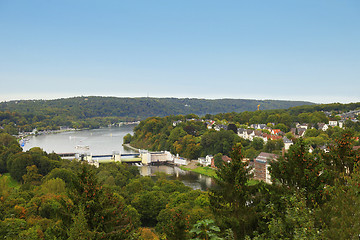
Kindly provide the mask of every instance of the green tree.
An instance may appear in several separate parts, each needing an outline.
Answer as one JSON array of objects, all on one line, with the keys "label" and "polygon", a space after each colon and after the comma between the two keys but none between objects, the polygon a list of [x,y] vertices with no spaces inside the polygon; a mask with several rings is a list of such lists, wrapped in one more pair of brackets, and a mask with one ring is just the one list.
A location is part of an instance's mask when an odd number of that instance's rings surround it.
[{"label": "green tree", "polygon": [[217,176],[216,181],[219,187],[219,188],[210,190],[210,202],[214,213],[218,220],[227,228],[231,228],[234,233],[235,239],[240,239],[253,231],[252,227],[256,219],[253,206],[249,203],[251,196],[251,187],[247,183],[251,175],[246,165],[242,160],[243,159],[242,152],[242,147],[240,143],[234,146],[231,156],[232,161],[228,163],[224,163],[217,171]]},{"label": "green tree", "polygon": [[78,207],[78,212],[77,214],[73,216],[73,223],[69,230],[68,229],[69,240],[74,240],[81,239],[81,240],[85,239],[87,240],[94,239],[95,235],[95,233],[90,231],[87,222],[85,208],[81,203]]},{"label": "green tree", "polygon": [[38,174],[38,170],[35,164],[31,166],[27,166],[26,168],[27,172],[26,174],[22,176],[24,183],[27,184],[40,185],[41,178],[44,177],[40,174]]},{"label": "green tree", "polygon": [[354,168],[354,164],[360,161],[360,152],[353,149],[354,144],[353,133],[347,130],[339,137],[335,137],[333,144],[329,146],[330,149],[329,153],[324,153],[323,158],[327,167],[327,169],[331,174],[334,179],[339,177],[341,173],[348,175],[352,173]]},{"label": "green tree", "polygon": [[224,161],[222,159],[223,155],[221,153],[217,153],[216,155],[215,153],[214,159],[214,163],[215,167],[220,168]]},{"label": "green tree", "polygon": [[90,231],[95,232],[97,238],[101,237],[110,238],[127,239],[134,229],[134,225],[131,223],[131,219],[127,216],[127,212],[125,210],[126,206],[122,197],[115,193],[112,193],[101,187],[98,183],[93,169],[86,164],[82,164],[81,168],[77,175],[77,179],[70,193],[71,200],[79,206],[84,206],[86,220]]},{"label": "green tree", "polygon": [[156,225],[157,221],[156,219],[160,211],[166,207],[167,200],[163,192],[159,191],[144,191],[140,193],[136,195],[135,195],[131,205],[138,211],[141,216],[141,221],[143,226],[152,226],[152,227]]},{"label": "green tree", "polygon": [[132,137],[130,133],[129,133],[125,135],[123,139],[124,144],[129,144],[131,141]]},{"label": "green tree", "polygon": [[193,225],[193,227],[190,231],[190,233],[196,238],[191,238],[194,240],[201,240],[199,239],[208,240],[219,240],[223,239],[219,237],[220,229],[217,225],[216,227],[214,220],[210,219],[207,219],[203,220],[197,221],[197,223]]},{"label": "green tree", "polygon": [[360,188],[359,184],[360,180],[360,171],[359,164],[356,164],[353,173],[348,176],[341,175],[343,176],[336,180],[334,186],[327,188],[326,193],[330,199],[330,200],[321,207],[321,211],[318,214],[324,226],[322,239],[358,239],[359,235],[360,223],[358,219],[360,218],[360,198],[359,196]]},{"label": "green tree", "polygon": [[328,180],[328,174],[320,158],[309,153],[308,148],[304,140],[301,137],[289,150],[284,157],[281,157],[276,161],[271,162],[270,172],[273,180],[277,180],[282,184],[290,187],[294,189],[301,189],[305,191],[305,195],[309,203],[321,202],[323,190]]},{"label": "green tree", "polygon": [[251,141],[251,146],[257,150],[259,150],[263,149],[264,144],[264,140],[263,139],[258,137],[254,137],[252,143]]}]

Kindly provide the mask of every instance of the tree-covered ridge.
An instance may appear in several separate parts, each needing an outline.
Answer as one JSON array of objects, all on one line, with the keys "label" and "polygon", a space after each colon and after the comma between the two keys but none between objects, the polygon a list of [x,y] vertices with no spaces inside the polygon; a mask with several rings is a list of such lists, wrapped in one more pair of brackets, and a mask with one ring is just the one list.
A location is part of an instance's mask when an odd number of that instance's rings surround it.
[{"label": "tree-covered ridge", "polygon": [[285,109],[296,106],[303,105],[314,104],[309,102],[301,101],[262,100],[232,99],[218,99],[212,100],[206,99],[184,98],[128,98],[106,97],[90,96],[88,97],[79,97],[50,100],[25,100],[4,102],[0,103],[0,111],[6,111],[15,112],[26,115],[26,114],[41,115],[61,116],[65,114],[73,116],[77,119],[83,119],[97,117],[128,117],[140,120],[153,116],[162,116],[185,114],[193,113],[198,115],[213,114],[224,112],[239,112],[256,110],[259,103],[262,109]]}]

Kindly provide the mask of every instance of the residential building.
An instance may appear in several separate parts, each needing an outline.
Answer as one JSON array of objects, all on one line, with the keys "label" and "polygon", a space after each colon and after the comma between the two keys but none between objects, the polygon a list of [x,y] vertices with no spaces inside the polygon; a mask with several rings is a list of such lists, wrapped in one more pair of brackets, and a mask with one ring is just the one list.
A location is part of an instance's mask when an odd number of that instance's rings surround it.
[{"label": "residential building", "polygon": [[269,171],[270,163],[271,161],[275,161],[278,157],[277,155],[269,153],[261,152],[256,158],[254,161],[254,179],[263,181],[270,184],[272,183],[271,178]]}]

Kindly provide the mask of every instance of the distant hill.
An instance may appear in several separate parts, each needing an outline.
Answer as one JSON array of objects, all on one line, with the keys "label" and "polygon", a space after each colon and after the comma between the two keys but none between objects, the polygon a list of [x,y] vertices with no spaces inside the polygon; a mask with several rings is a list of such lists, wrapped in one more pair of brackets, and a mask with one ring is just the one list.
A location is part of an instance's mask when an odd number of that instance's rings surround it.
[{"label": "distant hill", "polygon": [[70,115],[78,119],[83,119],[95,117],[129,117],[141,120],[151,116],[184,115],[192,113],[198,115],[212,114],[232,112],[255,111],[260,104],[260,110],[281,109],[287,109],[291,107],[306,105],[313,105],[314,103],[302,101],[266,100],[230,99],[217,99],[213,100],[207,99],[183,98],[126,98],[110,97],[91,96],[87,97],[81,97],[67,98],[52,100],[24,100],[4,102],[0,102],[0,111],[6,111],[15,112],[26,115],[30,114],[32,115],[57,116]]}]

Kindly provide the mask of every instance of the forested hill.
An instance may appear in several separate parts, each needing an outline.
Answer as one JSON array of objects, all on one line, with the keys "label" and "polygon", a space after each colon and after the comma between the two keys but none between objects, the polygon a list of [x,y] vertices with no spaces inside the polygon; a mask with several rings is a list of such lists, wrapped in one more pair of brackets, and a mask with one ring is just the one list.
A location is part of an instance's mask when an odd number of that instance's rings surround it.
[{"label": "forested hill", "polygon": [[163,116],[184,114],[183,115],[192,113],[198,115],[213,114],[231,112],[256,111],[258,104],[261,110],[276,109],[285,109],[296,106],[307,105],[311,105],[314,103],[302,101],[264,100],[230,99],[219,99],[211,100],[207,99],[181,98],[128,98],[106,97],[90,96],[92,97],[79,97],[50,100],[26,100],[3,102],[0,103],[0,111],[4,111],[17,112],[21,114],[48,115],[60,116],[63,114],[69,114],[79,119],[95,117],[129,117],[140,120],[152,116]]}]

